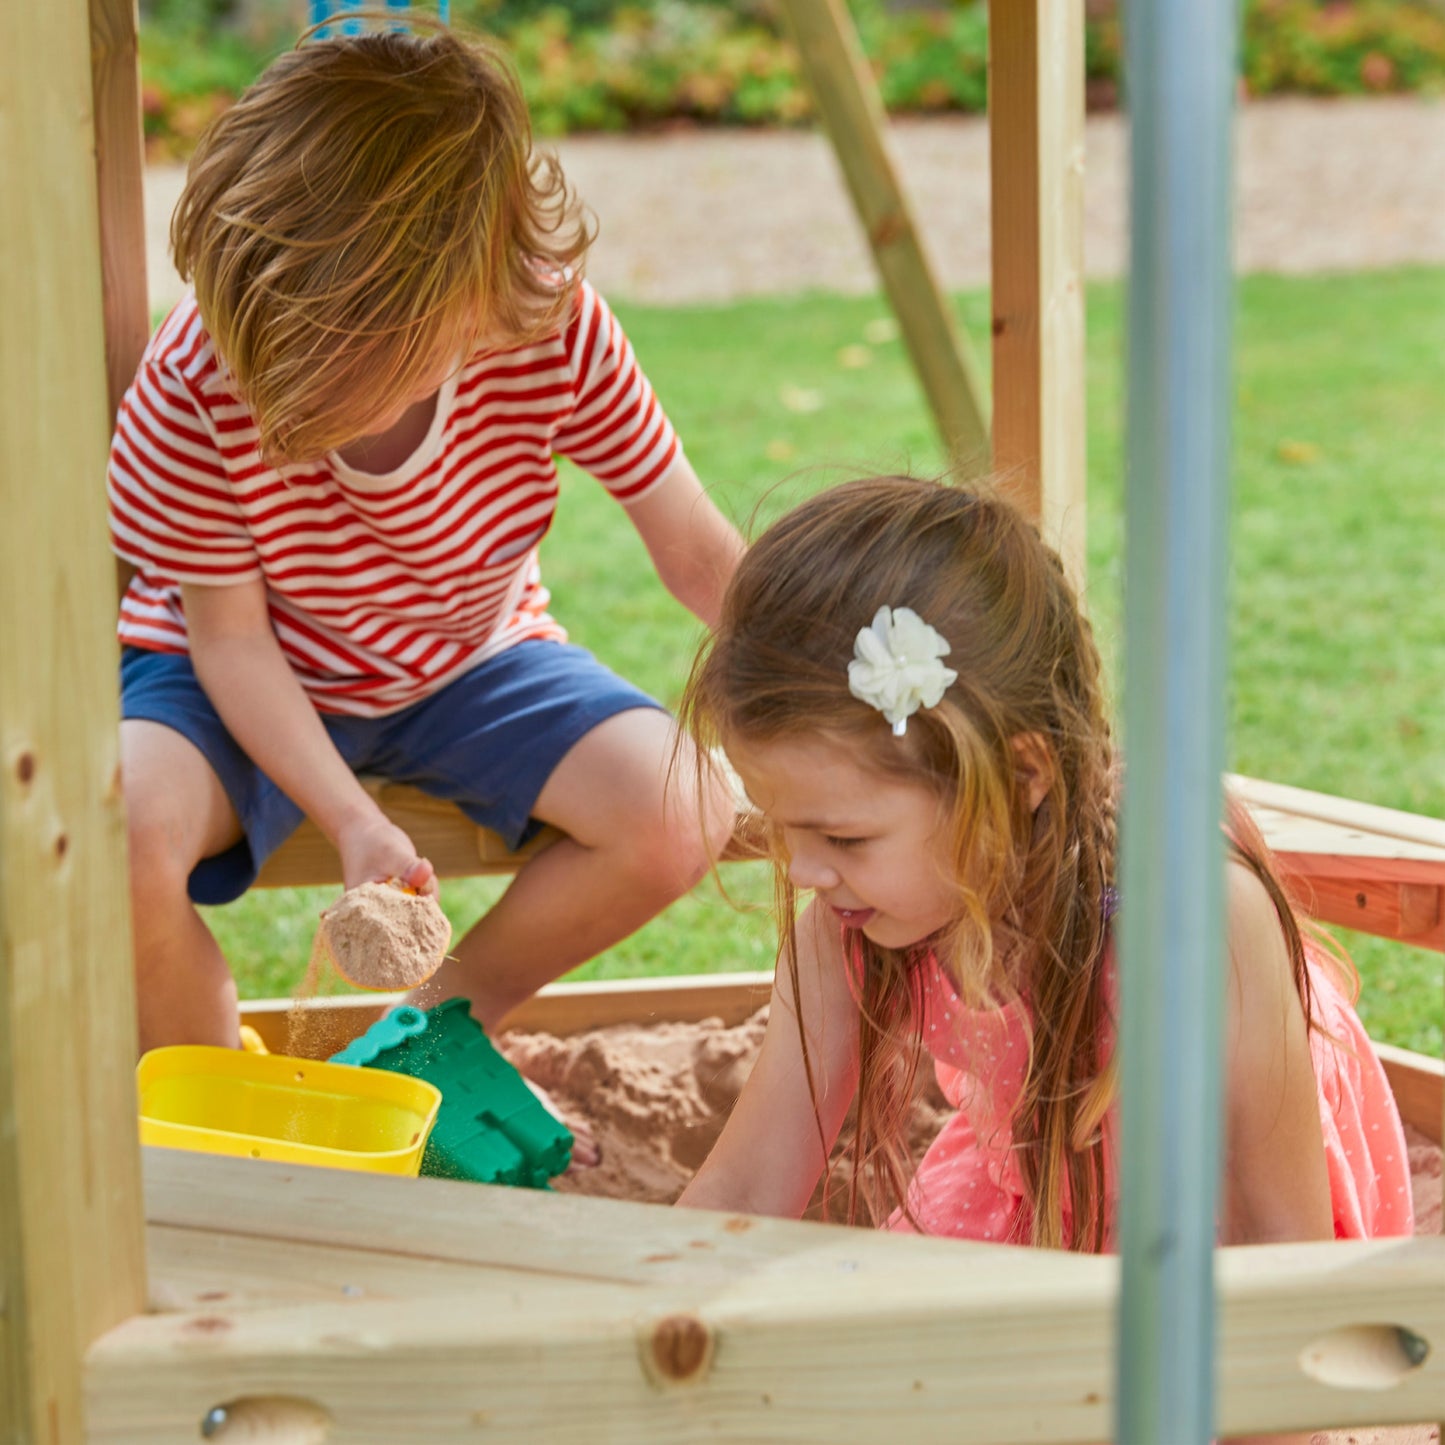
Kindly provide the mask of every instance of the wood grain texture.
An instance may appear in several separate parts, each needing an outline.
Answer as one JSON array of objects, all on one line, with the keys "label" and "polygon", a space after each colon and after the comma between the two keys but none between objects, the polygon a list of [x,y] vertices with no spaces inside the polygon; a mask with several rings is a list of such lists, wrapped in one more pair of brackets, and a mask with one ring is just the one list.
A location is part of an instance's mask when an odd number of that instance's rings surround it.
[{"label": "wood grain texture", "polygon": [[[721,974],[550,984],[505,1017],[497,1030],[543,1031],[561,1038],[593,1028],[652,1022],[696,1022],[715,1017],[725,1026],[737,1025],[770,1000],[771,973],[729,973]],[[404,993],[377,993],[295,1001],[284,999],[254,1000],[242,1002],[242,1022],[253,1027],[271,1052],[286,1052],[291,1013],[296,1009],[305,1019],[298,1031],[312,1048],[307,1053],[324,1058],[346,1045],[392,1008],[406,1001]]]},{"label": "wood grain texture", "polygon": [[143,158],[136,0],[89,0],[92,76],[95,113],[95,164],[97,183],[109,417],[114,417],[133,377],[151,332],[147,292],[143,181]]},{"label": "wood grain texture", "polygon": [[947,453],[961,477],[988,471],[990,458],[985,388],[927,255],[888,144],[884,111],[849,13],[841,0],[783,0],[782,9],[796,42],[820,118],[831,141],[861,225]]},{"label": "wood grain texture", "polygon": [[0,1436],[7,1444],[81,1439],[81,1353],[93,1337],[144,1305],[143,1252],[133,1076],[136,1037],[118,764],[114,582],[97,479],[103,476],[109,433],[92,108],[91,48],[86,5],[70,0],[8,10],[0,64],[0,172],[5,178],[7,212],[0,239],[0,470],[7,512],[0,533]]},{"label": "wood grain texture", "polygon": [[[305,1400],[335,1420],[335,1440],[445,1442],[491,1440],[686,1445],[697,1440],[873,1442],[897,1434],[918,1442],[1095,1441],[1109,1436],[1117,1261],[425,1180],[415,1181],[147,1151],[148,1213],[173,1241],[193,1232],[183,1271],[191,1285],[224,1267],[230,1240],[245,1240],[243,1274],[253,1281],[273,1248],[301,1297],[287,1304],[280,1270],[240,1306],[178,1294],[180,1307],[130,1321],[95,1344],[86,1368],[92,1441],[154,1445],[194,1440],[197,1421],[214,1405],[246,1396]],[[1445,1362],[1437,1351],[1388,1390],[1338,1388],[1310,1377],[1300,1365],[1331,1330],[1364,1324],[1399,1325],[1430,1341],[1445,1332],[1445,1240],[1417,1240],[1221,1251],[1221,1427],[1235,1432],[1426,1418],[1445,1385]],[[409,1259],[427,1274],[410,1298],[399,1266]],[[337,1281],[374,1285],[337,1299]]]},{"label": "wood grain texture", "polygon": [[1403,1121],[1437,1144],[1442,1144],[1442,1126],[1445,1122],[1445,1062],[1392,1046],[1377,1044],[1376,1049],[1388,1079]]},{"label": "wood grain texture", "polygon": [[[553,829],[545,829],[517,851],[509,851],[500,836],[473,823],[453,804],[438,799],[410,786],[367,776],[362,783],[387,814],[411,838],[420,856],[429,859],[440,878],[514,873],[526,861],[561,836]],[[340,883],[342,874],[338,852],[310,819],[306,819],[281,849],[267,860],[256,881],[260,887],[309,886]]]},{"label": "wood grain texture", "polygon": [[994,466],[1010,495],[1037,520],[1078,586],[1084,582],[1086,525],[1083,227],[1084,163],[1084,7],[1075,0],[1010,0],[990,6],[989,61]]}]

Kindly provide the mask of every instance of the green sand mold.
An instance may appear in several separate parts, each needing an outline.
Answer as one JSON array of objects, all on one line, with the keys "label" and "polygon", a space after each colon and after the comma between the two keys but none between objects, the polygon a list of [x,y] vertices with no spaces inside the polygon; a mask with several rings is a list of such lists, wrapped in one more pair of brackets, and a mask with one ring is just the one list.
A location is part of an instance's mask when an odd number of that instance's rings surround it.
[{"label": "green sand mold", "polygon": [[471,1017],[467,1000],[454,997],[427,1011],[409,1006],[395,1008],[333,1058],[331,1062],[383,1069],[423,1079],[441,1090],[442,1103],[422,1161],[421,1174],[428,1176],[547,1189],[550,1179],[569,1167],[573,1135],[542,1106],[513,1065],[497,1052],[481,1025]]}]

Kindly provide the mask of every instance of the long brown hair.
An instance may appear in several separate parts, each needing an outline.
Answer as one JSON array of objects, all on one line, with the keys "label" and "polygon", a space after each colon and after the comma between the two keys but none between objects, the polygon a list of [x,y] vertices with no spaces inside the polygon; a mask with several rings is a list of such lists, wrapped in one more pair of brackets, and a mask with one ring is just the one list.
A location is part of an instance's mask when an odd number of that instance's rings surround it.
[{"label": "long brown hair", "polygon": [[[765,532],[744,558],[729,588],[719,625],[695,664],[681,704],[684,721],[705,749],[739,738],[762,743],[823,732],[857,747],[870,767],[930,786],[951,810],[951,872],[957,887],[957,919],[944,933],[908,950],[888,950],[855,933],[860,1068],[849,1219],[863,1212],[877,1222],[906,1203],[910,1166],[905,1129],[921,1055],[924,1018],[918,971],[932,953],[972,1008],[1020,1002],[1030,1030],[1030,1062],[1010,1129],[1031,1210],[1019,1236],[1041,1245],[1098,1251],[1108,1231],[1102,1123],[1115,1094],[1107,940],[1115,879],[1117,768],[1098,651],[1061,562],[1017,509],[989,493],[899,475],[844,483],[800,505]],[[878,712],[849,693],[847,671],[856,636],[881,606],[909,606],[948,640],[956,679],[938,705],[915,713],[901,739]],[[1299,931],[1260,841],[1241,814],[1229,831],[1280,907],[1301,990],[1307,996]],[[774,840],[775,883],[782,935],[781,960],[799,986],[794,922],[798,902],[780,840]],[[1036,809],[1016,763],[1014,739],[1029,738],[1046,753],[1047,791]]]},{"label": "long brown hair", "polygon": [[199,312],[230,375],[258,423],[263,453],[273,461],[308,461],[363,434],[379,404],[408,393],[481,338],[495,345],[519,344],[555,327],[569,306],[591,234],[554,160],[533,157],[529,118],[518,82],[499,52],[439,28],[428,34],[376,33],[308,41],[278,59],[200,139],[170,231],[177,268],[195,284]]}]

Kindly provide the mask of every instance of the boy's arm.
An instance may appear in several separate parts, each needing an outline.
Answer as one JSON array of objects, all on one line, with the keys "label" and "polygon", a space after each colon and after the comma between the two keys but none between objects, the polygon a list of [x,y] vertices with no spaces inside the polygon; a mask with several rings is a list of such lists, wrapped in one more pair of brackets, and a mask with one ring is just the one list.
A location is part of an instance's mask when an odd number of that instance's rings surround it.
[{"label": "boy's arm", "polygon": [[1333,1238],[1333,1217],[1316,1081],[1303,1008],[1298,995],[1280,922],[1264,885],[1244,866],[1233,862],[1226,871],[1229,945],[1224,1107],[1225,1167],[1223,1182],[1223,1239],[1226,1244],[1283,1242]]},{"label": "boy's arm", "polygon": [[808,1058],[819,1096],[815,1115],[799,1037],[799,1001],[795,1002],[789,968],[779,962],[768,1023],[759,1056],[716,1145],[678,1201],[683,1206],[797,1218],[805,1211],[858,1087],[858,1009],[848,985],[840,931],[814,902],[797,923],[802,1018],[808,1041]]},{"label": "boy's arm", "polygon": [[659,483],[627,510],[645,545],[659,576],[669,592],[706,624],[713,627],[720,616],[722,596],[745,547],[742,537],[710,499],[685,456],[680,451]]},{"label": "boy's arm", "polygon": [[226,587],[181,586],[193,665],[205,692],[238,745],[320,828],[341,854],[345,888],[397,876],[423,891],[436,892],[436,882],[430,864],[420,859],[406,834],[389,821],[356,778],[335,747],[280,648],[270,623],[264,582],[257,580]]}]

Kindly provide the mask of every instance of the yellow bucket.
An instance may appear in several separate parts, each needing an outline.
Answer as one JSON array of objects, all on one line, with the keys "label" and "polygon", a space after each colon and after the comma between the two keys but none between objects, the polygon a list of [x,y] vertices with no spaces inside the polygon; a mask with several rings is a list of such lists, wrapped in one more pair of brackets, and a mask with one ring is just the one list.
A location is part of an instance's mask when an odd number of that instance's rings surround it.
[{"label": "yellow bucket", "polygon": [[168,1046],[147,1052],[137,1066],[141,1143],[294,1163],[416,1176],[441,1100],[441,1092],[427,1081],[387,1071],[208,1046]]}]

